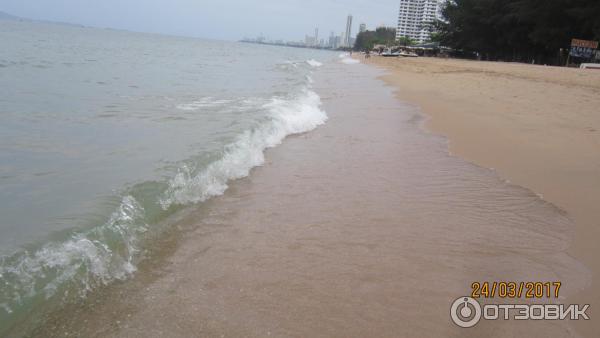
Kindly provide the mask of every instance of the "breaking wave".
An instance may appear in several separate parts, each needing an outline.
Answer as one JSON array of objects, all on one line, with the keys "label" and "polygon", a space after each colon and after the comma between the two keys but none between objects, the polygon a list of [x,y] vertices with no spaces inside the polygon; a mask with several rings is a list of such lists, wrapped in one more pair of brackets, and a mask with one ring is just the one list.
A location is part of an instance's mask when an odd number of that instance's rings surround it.
[{"label": "breaking wave", "polygon": [[214,99],[211,97],[208,97],[188,103],[183,103],[176,106],[177,109],[185,111],[196,111],[205,108],[219,107],[220,106],[226,105],[231,102],[231,100],[221,99]]},{"label": "breaking wave", "polygon": [[307,60],[306,63],[313,67],[321,67],[323,64],[320,62],[313,59],[309,59],[311,60]]},{"label": "breaking wave", "polygon": [[347,64],[356,64],[360,63],[360,61],[352,58],[350,54],[348,53],[342,53],[338,55],[338,57],[342,63]]},{"label": "breaking wave", "polygon": [[66,241],[55,243],[49,243],[32,252],[25,250],[9,257],[0,257],[0,323],[7,327],[20,316],[25,315],[25,309],[48,300],[57,295],[68,297],[82,297],[99,285],[105,285],[115,280],[124,280],[136,271],[135,258],[140,249],[140,235],[149,229],[144,220],[144,208],[131,196],[125,196],[107,222],[88,231],[75,233]]},{"label": "breaking wave", "polygon": [[150,234],[160,233],[160,228],[157,224],[184,206],[202,202],[226,192],[230,181],[248,176],[252,168],[262,165],[265,161],[264,150],[278,145],[289,135],[307,132],[326,122],[327,116],[321,108],[321,99],[310,87],[312,80],[309,69],[323,65],[318,61],[308,60],[307,74],[302,75],[305,84],[297,87],[297,92],[268,97],[257,97],[252,99],[220,100],[209,97],[178,105],[176,109],[194,111],[208,107],[227,106],[238,107],[250,102],[263,113],[250,128],[238,134],[232,143],[225,145],[220,153],[210,155],[211,161],[203,164],[189,159],[168,180],[143,182],[125,189],[116,200],[111,213],[100,224],[85,230],[74,230],[61,236],[62,240],[55,240],[21,250],[11,255],[0,257],[0,333],[38,312],[59,303],[83,297],[98,287],[129,278],[135,272]]},{"label": "breaking wave", "polygon": [[297,97],[289,99],[274,98],[262,108],[269,110],[268,119],[255,129],[247,131],[238,137],[234,143],[227,146],[223,156],[198,173],[186,165],[169,183],[169,188],[161,199],[161,205],[165,210],[174,205],[184,205],[206,201],[209,198],[223,194],[228,187],[228,181],[248,176],[251,169],[264,163],[264,150],[276,146],[281,143],[286,136],[310,131],[327,121],[327,114],[320,109],[321,101],[316,93],[306,88]]},{"label": "breaking wave", "polygon": [[360,61],[349,57],[345,57],[341,59],[341,61],[342,63],[350,65],[355,64],[359,64],[360,62]]}]

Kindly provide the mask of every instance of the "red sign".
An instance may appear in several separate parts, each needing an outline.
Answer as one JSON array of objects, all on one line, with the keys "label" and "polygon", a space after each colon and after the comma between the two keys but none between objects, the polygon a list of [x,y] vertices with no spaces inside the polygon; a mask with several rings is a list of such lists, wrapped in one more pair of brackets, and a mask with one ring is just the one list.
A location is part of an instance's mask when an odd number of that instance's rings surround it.
[{"label": "red sign", "polygon": [[597,49],[599,44],[598,41],[593,41],[576,39],[572,39],[571,46],[574,47],[588,48],[593,49]]}]

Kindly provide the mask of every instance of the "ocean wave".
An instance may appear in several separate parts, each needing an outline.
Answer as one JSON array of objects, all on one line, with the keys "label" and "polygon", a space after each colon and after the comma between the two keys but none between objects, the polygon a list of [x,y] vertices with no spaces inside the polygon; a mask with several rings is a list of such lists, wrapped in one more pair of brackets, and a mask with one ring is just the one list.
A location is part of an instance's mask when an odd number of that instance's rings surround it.
[{"label": "ocean wave", "polygon": [[298,68],[298,62],[289,60],[287,60],[281,65],[288,66],[292,66],[294,68]]},{"label": "ocean wave", "polygon": [[360,63],[360,61],[352,58],[350,53],[342,53],[338,55],[338,57],[342,63],[351,65],[352,64],[356,64]]},{"label": "ocean wave", "polygon": [[320,67],[324,64],[320,62],[313,59],[310,59],[306,61],[306,63],[313,67]]},{"label": "ocean wave", "polygon": [[207,168],[196,174],[189,167],[184,166],[180,171],[169,183],[169,188],[160,202],[164,210],[174,205],[184,205],[202,202],[212,197],[223,194],[228,187],[228,181],[247,177],[251,169],[264,164],[264,151],[281,143],[286,136],[309,131],[326,122],[328,116],[320,108],[321,103],[320,98],[316,93],[308,89],[304,89],[297,97],[289,99],[274,98],[263,107],[269,111],[268,121],[255,128],[240,135],[234,143],[227,146],[223,157],[219,160],[210,164]]},{"label": "ocean wave", "polygon": [[69,290],[75,290],[78,296],[84,296],[98,285],[105,285],[114,280],[123,280],[136,271],[134,258],[138,252],[141,234],[145,233],[148,227],[144,221],[144,208],[131,196],[125,196],[107,222],[88,231],[75,233],[65,241],[57,243],[49,243],[34,251],[24,250],[12,256],[0,258],[0,323],[5,324],[1,313],[10,314],[19,309],[49,299],[58,294],[68,294]]},{"label": "ocean wave", "polygon": [[203,108],[210,108],[222,106],[232,102],[231,100],[221,99],[215,99],[211,97],[207,97],[191,102],[178,104],[176,107],[177,109],[185,111],[195,111],[199,110]]},{"label": "ocean wave", "polygon": [[208,107],[230,107],[240,109],[249,108],[264,111],[264,115],[253,123],[254,127],[239,134],[234,142],[224,147],[222,154],[215,154],[208,164],[196,163],[194,159],[183,165],[170,179],[139,183],[145,188],[127,187],[115,202],[115,206],[111,214],[96,226],[85,230],[75,230],[49,242],[21,250],[11,255],[0,257],[0,335],[7,329],[56,303],[84,297],[98,286],[105,285],[117,280],[125,280],[134,274],[146,240],[161,231],[156,219],[165,219],[181,206],[202,202],[224,193],[230,181],[248,176],[251,169],[264,163],[264,151],[279,144],[289,135],[307,132],[326,122],[328,116],[321,109],[321,98],[310,89],[312,66],[302,61],[305,70],[303,87],[297,92],[270,97],[243,97],[232,100],[218,99],[207,97],[177,105],[177,109],[191,111],[199,110]]},{"label": "ocean wave", "polygon": [[361,61],[348,57],[344,57],[346,58],[342,58],[341,61],[342,63],[350,65],[355,64],[359,64],[360,62]]}]

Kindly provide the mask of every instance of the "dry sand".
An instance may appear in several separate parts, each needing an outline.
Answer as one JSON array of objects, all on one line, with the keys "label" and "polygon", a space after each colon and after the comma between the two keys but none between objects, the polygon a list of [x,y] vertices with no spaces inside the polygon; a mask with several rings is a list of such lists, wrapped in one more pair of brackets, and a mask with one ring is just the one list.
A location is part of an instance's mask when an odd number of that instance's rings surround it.
[{"label": "dry sand", "polygon": [[[91,298],[85,305],[64,310],[38,331],[37,336],[208,337],[561,337],[576,336],[570,322],[517,322],[487,321],[470,330],[460,329],[450,321],[450,304],[459,297],[469,294],[473,281],[512,280],[516,281],[561,280],[566,284],[560,294],[570,299],[590,283],[589,271],[567,253],[574,225],[564,212],[524,188],[507,183],[494,172],[448,154],[446,139],[421,130],[423,119],[418,108],[398,101],[390,88],[374,78],[383,73],[372,66],[328,64],[315,75],[315,85],[330,119],[327,124],[312,132],[287,139],[284,144],[267,152],[267,163],[244,180],[235,181],[224,195],[208,202],[180,222],[182,238],[166,248],[161,260],[146,262],[133,281],[112,287],[104,294]],[[484,95],[472,93],[462,103],[471,107],[469,97],[479,100]],[[475,123],[466,118],[459,126]],[[460,101],[449,99],[456,109]],[[485,142],[474,138],[480,148]]]},{"label": "dry sand", "polygon": [[485,167],[495,168],[500,175],[541,195],[546,200],[566,211],[575,222],[574,238],[569,251],[593,272],[593,284],[569,301],[592,304],[592,321],[577,323],[577,329],[586,336],[600,337],[600,311],[594,310],[600,306],[600,290],[597,285],[600,280],[600,205],[600,71],[504,63],[429,58],[407,59],[388,59],[375,57],[366,62],[383,67],[391,73],[382,78],[397,89],[397,95],[403,100],[417,104],[430,119],[426,124],[430,130],[448,137],[452,153]]}]

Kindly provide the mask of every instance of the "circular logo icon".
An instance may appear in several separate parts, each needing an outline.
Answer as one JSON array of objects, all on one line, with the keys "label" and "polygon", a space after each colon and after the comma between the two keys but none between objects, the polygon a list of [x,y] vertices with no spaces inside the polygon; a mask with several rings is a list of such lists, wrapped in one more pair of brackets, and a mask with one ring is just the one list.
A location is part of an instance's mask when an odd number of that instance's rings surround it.
[{"label": "circular logo icon", "polygon": [[470,297],[461,297],[456,300],[452,305],[451,310],[451,317],[454,323],[459,326],[463,328],[469,328],[473,327],[480,321],[482,314],[482,310],[480,304],[474,299]]}]

